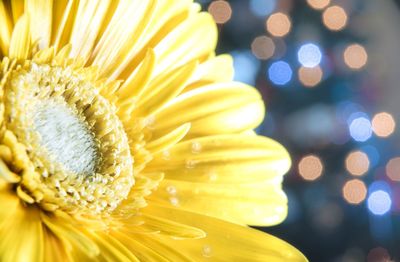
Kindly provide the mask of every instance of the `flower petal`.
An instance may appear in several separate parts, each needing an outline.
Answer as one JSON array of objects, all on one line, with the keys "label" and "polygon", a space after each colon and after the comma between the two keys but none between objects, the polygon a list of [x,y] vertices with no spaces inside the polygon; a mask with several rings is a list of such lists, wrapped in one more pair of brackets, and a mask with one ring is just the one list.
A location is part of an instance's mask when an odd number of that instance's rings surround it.
[{"label": "flower petal", "polygon": [[0,4],[0,48],[3,54],[7,54],[8,52],[12,29],[12,21],[6,9],[6,7],[3,1],[1,1]]},{"label": "flower petal", "polygon": [[29,14],[30,22],[30,26],[31,38],[33,42],[39,41],[39,45],[41,48],[48,47],[50,42],[52,26],[52,22],[53,0],[29,0],[25,2],[25,13]]},{"label": "flower petal", "polygon": [[183,94],[170,102],[162,111],[155,115],[156,120],[154,126],[154,136],[158,136],[163,133],[184,123],[190,122],[192,127],[189,133],[189,137],[226,133],[238,133],[248,129],[254,128],[260,124],[264,116],[264,106],[260,95],[256,89],[241,83],[219,83],[206,86],[189,91]]},{"label": "flower petal", "polygon": [[235,223],[257,225],[274,225],[281,222],[287,216],[287,199],[281,188],[282,175],[287,171],[290,165],[290,160],[287,152],[280,144],[268,138],[250,135],[219,135],[189,140],[179,143],[168,150],[167,158],[164,152],[156,154],[154,159],[147,168],[148,171],[163,170],[166,178],[159,186],[158,190],[151,195],[150,199],[166,205],[175,205],[190,211],[202,213],[224,219]]},{"label": "flower petal", "polygon": [[39,214],[39,210],[33,207],[29,207],[23,206],[19,199],[14,194],[4,191],[0,191],[0,198],[0,247],[1,261],[42,261],[43,257],[43,229]]},{"label": "flower petal", "polygon": [[11,37],[8,55],[11,58],[23,59],[27,59],[30,52],[30,46],[31,42],[30,35],[30,30],[29,19],[27,15],[23,15],[18,21],[16,24]]},{"label": "flower petal", "polygon": [[171,208],[167,208],[159,205],[150,205],[142,211],[160,217],[166,217],[185,224],[203,229],[207,234],[206,238],[190,240],[190,239],[182,241],[161,236],[157,238],[167,245],[172,246],[178,246],[181,253],[198,261],[202,261],[208,259],[215,261],[280,261],[284,262],[295,261],[307,261],[305,257],[296,249],[282,240],[257,230],[202,215]]},{"label": "flower petal", "polygon": [[151,171],[164,170],[167,179],[192,182],[209,183],[235,184],[262,181],[269,179],[273,179],[286,173],[290,166],[290,160],[289,155],[283,146],[271,139],[260,136],[237,134],[239,135],[218,135],[193,139],[184,141],[177,144],[168,150],[168,156],[163,152],[155,154],[152,162],[150,162],[146,170]]}]

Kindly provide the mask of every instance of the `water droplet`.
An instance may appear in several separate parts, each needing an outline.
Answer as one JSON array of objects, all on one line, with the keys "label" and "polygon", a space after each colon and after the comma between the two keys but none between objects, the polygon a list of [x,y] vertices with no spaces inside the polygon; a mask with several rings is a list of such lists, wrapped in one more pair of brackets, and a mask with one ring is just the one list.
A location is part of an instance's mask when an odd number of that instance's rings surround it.
[{"label": "water droplet", "polygon": [[177,192],[176,188],[173,186],[171,185],[166,187],[166,191],[171,195],[175,195]]},{"label": "water droplet", "polygon": [[165,160],[170,160],[171,155],[170,152],[171,151],[165,150],[162,152],[162,158]]},{"label": "water droplet", "polygon": [[178,206],[179,204],[179,199],[176,197],[173,197],[169,198],[170,202],[173,206]]},{"label": "water droplet", "polygon": [[202,148],[202,146],[199,142],[195,141],[196,142],[192,142],[191,146],[191,150],[193,154],[197,154],[201,152]]},{"label": "water droplet", "polygon": [[212,249],[211,246],[207,245],[204,245],[202,249],[202,254],[203,256],[208,258],[211,257],[212,253]]},{"label": "water droplet", "polygon": [[187,160],[186,161],[186,168],[191,169],[193,169],[195,167],[196,163],[196,161],[194,160],[189,159]]},{"label": "water droplet", "polygon": [[207,176],[209,181],[212,182],[216,181],[218,178],[218,176],[216,172],[212,171],[208,172]]}]

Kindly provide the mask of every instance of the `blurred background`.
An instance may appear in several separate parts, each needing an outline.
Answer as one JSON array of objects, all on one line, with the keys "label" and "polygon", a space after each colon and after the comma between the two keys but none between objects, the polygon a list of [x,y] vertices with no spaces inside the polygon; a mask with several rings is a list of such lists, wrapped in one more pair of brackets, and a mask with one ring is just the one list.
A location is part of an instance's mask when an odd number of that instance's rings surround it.
[{"label": "blurred background", "polygon": [[229,53],[234,57],[235,79],[256,86],[262,93],[267,105],[267,117],[257,132],[280,141],[289,151],[292,157],[293,165],[285,180],[284,186],[289,198],[289,215],[284,223],[275,227],[260,229],[284,239],[300,249],[312,261],[354,262],[359,261],[400,261],[400,132],[396,124],[400,124],[400,1],[388,0],[218,0],[198,0],[213,16],[219,26],[220,36],[218,53]]}]

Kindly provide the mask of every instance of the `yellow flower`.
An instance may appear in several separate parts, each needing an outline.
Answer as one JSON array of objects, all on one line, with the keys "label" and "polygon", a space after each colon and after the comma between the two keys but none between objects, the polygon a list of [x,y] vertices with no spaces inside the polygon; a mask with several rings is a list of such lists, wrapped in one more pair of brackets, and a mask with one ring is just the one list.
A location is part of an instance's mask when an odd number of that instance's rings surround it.
[{"label": "yellow flower", "polygon": [[282,175],[289,169],[290,160],[284,148],[273,140],[255,135],[252,130],[263,120],[264,107],[260,95],[254,88],[232,81],[231,57],[225,55],[215,56],[217,29],[211,17],[190,0],[139,0],[133,1],[91,0],[83,1],[17,0],[0,2],[1,89],[0,94],[0,261],[181,261],[205,260],[220,261],[304,261],[302,254],[285,242],[250,228],[245,225],[275,225],[286,217],[286,198],[281,188]]}]

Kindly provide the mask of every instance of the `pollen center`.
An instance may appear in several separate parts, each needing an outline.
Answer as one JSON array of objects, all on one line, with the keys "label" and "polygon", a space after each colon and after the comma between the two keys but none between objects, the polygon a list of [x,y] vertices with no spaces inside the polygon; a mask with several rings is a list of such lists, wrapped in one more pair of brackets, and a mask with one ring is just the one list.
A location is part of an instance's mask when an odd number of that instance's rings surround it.
[{"label": "pollen center", "polygon": [[95,172],[96,167],[99,157],[98,148],[94,138],[88,128],[74,113],[70,108],[63,104],[49,100],[41,103],[34,114],[34,129],[40,134],[40,143],[44,148],[48,150],[49,157],[55,161],[62,164],[65,168],[75,173],[80,174],[89,175]]},{"label": "pollen center", "polygon": [[14,143],[17,158],[13,160],[13,171],[22,177],[20,188],[29,197],[28,202],[36,202],[47,210],[58,208],[74,213],[78,211],[93,214],[113,212],[120,203],[127,198],[134,183],[133,159],[127,135],[116,112],[116,107],[99,93],[104,82],[90,80],[90,69],[78,71],[68,66],[40,65],[27,61],[25,65],[17,67],[9,73],[4,90],[4,113],[7,141]]}]

